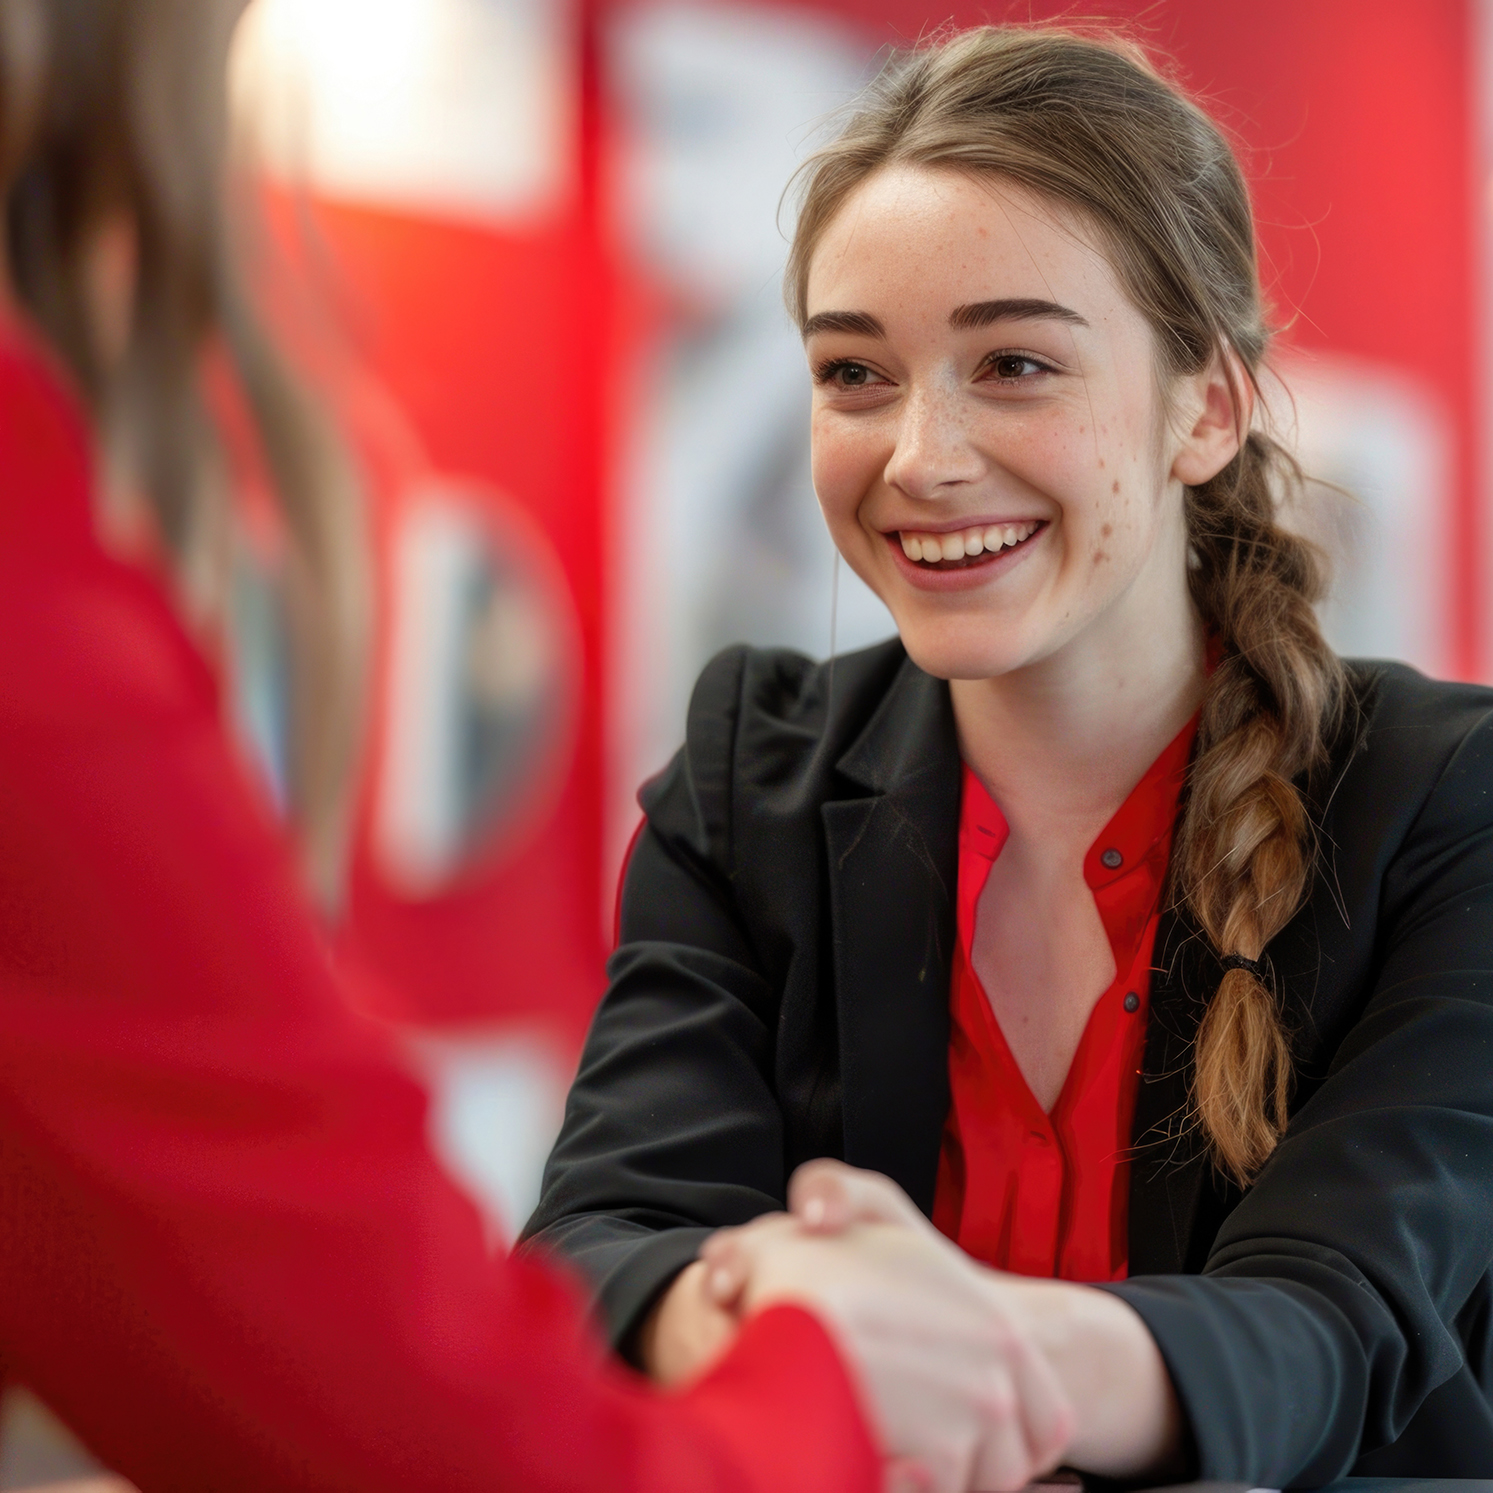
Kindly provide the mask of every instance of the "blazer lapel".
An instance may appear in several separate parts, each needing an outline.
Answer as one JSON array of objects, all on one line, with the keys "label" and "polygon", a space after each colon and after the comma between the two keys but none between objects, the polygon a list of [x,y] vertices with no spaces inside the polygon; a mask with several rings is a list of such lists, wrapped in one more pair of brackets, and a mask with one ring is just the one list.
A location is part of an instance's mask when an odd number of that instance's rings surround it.
[{"label": "blazer lapel", "polygon": [[958,749],[947,685],[925,674],[908,661],[865,730],[837,765],[842,776],[868,790],[868,795],[823,803],[842,1086],[845,1160],[882,1172],[896,1180],[925,1213],[931,1214],[942,1132],[948,1109],[948,999],[954,932],[960,773]]},{"label": "blazer lapel", "polygon": [[1184,1269],[1211,1162],[1198,1130],[1188,1119],[1193,1045],[1201,1012],[1222,973],[1205,942],[1174,910],[1164,914],[1157,934],[1143,1070],[1136,1101],[1129,1197],[1129,1274],[1181,1273]]}]

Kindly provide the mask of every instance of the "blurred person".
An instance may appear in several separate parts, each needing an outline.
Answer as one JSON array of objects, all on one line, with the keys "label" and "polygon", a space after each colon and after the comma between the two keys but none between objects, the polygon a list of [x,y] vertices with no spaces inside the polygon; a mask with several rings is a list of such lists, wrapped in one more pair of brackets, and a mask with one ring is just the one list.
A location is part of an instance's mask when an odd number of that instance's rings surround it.
[{"label": "blurred person", "polygon": [[[647,819],[625,873],[618,947],[528,1235],[589,1271],[616,1345],[666,1382],[688,1382],[733,1339],[736,1309],[776,1277],[767,1245],[796,1237],[804,1249],[852,1219],[881,1219],[958,1259],[1007,1328],[1054,1367],[1075,1414],[1064,1461],[1087,1474],[1313,1487],[1347,1473],[1493,1477],[1493,794],[1493,692],[1334,655],[1318,631],[1319,559],[1277,516],[1303,479],[1256,412],[1267,339],[1248,189],[1221,130],[1122,38],[1016,26],[944,37],[895,62],[832,143],[808,162],[786,288],[810,360],[814,486],[839,552],[897,618],[899,640],[820,665],[785,651],[728,650],[698,680],[683,751],[641,794]],[[911,1298],[881,1306],[888,1332],[917,1319]]]},{"label": "blurred person", "polygon": [[[1046,1363],[969,1311],[970,1281],[896,1227],[872,1224],[833,1244],[834,1290],[807,1288],[827,1257],[793,1237],[778,1254],[781,1306],[755,1315],[713,1375],[670,1398],[603,1361],[568,1282],[540,1264],[491,1260],[476,1215],[426,1151],[424,1100],[380,1032],[349,1014],[310,901],[334,901],[359,737],[367,601],[353,470],[333,431],[258,329],[237,279],[226,184],[225,63],[238,0],[0,0],[0,163],[6,232],[0,293],[0,1024],[0,1366],[50,1405],[101,1459],[145,1489],[876,1489],[885,1450],[936,1470],[938,1487],[1019,1432],[1026,1467],[1049,1463],[1066,1433],[1066,1406]],[[278,504],[293,625],[295,734],[289,790],[298,854],[232,746],[219,708],[225,579],[234,541],[231,485],[205,371],[238,391]],[[964,1331],[956,1383],[913,1334],[888,1340],[875,1313],[895,1271],[932,1318]]]}]

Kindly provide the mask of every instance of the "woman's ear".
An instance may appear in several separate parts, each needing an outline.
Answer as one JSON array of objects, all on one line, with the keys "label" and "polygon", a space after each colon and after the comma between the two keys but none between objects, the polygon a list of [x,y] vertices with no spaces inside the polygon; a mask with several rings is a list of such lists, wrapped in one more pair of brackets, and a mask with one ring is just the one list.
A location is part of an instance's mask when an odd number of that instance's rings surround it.
[{"label": "woman's ear", "polygon": [[1229,348],[1213,358],[1205,370],[1183,381],[1181,408],[1184,420],[1192,422],[1180,431],[1180,445],[1174,459],[1170,474],[1188,486],[1198,486],[1216,476],[1239,451],[1249,431],[1254,412],[1255,390],[1236,352]]}]

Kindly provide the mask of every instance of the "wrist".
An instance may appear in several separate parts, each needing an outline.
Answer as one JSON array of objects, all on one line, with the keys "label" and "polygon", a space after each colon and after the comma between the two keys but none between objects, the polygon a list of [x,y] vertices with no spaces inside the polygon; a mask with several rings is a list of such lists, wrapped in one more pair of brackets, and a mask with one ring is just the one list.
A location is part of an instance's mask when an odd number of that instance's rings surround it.
[{"label": "wrist", "polygon": [[1140,1316],[1120,1297],[1089,1286],[992,1274],[993,1287],[1010,1301],[1003,1308],[1050,1363],[1075,1410],[1076,1428],[1065,1461],[1078,1470],[1109,1477],[1130,1478],[1170,1472],[1179,1461],[1182,1442],[1181,1411],[1161,1354]]}]

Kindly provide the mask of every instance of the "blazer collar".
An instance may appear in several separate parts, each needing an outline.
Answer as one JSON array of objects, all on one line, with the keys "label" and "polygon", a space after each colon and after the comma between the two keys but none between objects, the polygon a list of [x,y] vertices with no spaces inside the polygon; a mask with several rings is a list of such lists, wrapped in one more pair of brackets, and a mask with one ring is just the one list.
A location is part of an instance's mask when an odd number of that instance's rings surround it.
[{"label": "blazer collar", "polygon": [[[930,1214],[948,1106],[948,996],[955,925],[960,760],[948,686],[905,661],[865,727],[836,763],[842,780],[867,792],[823,803],[842,1086],[845,1159],[890,1175]],[[1212,1226],[1238,1195],[1214,1174],[1201,1135],[1187,1121],[1192,1047],[1201,1013],[1223,974],[1214,953],[1186,916],[1169,911],[1158,929],[1148,1036],[1135,1118],[1130,1207],[1130,1268],[1133,1275],[1200,1269]],[[1372,677],[1354,680],[1353,701],[1328,759],[1303,786],[1330,855],[1332,792],[1362,738],[1375,685]]]},{"label": "blazer collar", "polygon": [[954,934],[960,762],[948,687],[908,662],[904,664],[867,725],[836,765],[842,777],[868,794],[828,801],[821,808],[825,838],[842,1091],[845,1160],[892,1176],[925,1212],[931,1213],[942,1133],[948,1110],[948,994]]},{"label": "blazer collar", "polygon": [[[954,938],[961,766],[948,687],[906,660],[869,722],[836,764],[843,779],[868,793],[823,804],[841,1067],[845,1160],[890,1175],[931,1215],[942,1135],[948,1109],[949,986]],[[1185,920],[1169,912],[1158,932],[1143,1080],[1137,1097],[1130,1202],[1130,1267],[1132,1274],[1180,1272],[1188,1258],[1200,1206],[1211,1190],[1210,1163],[1196,1130],[1185,1125],[1192,1044],[1203,1003],[1222,975],[1206,943]]]},{"label": "blazer collar", "polygon": [[907,657],[869,720],[835,765],[841,777],[875,794],[915,795],[926,788],[931,778],[952,774],[954,799],[957,806],[960,761],[948,683],[923,672]]}]

